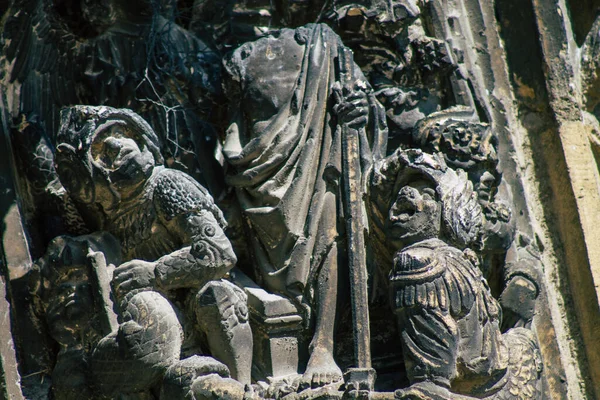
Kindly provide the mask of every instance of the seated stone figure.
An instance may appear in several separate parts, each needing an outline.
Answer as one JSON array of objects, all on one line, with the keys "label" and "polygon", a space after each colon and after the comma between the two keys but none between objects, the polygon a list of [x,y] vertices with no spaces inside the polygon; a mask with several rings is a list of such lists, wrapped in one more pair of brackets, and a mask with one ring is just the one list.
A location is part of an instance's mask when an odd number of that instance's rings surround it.
[{"label": "seated stone figure", "polygon": [[493,296],[478,266],[478,257],[469,247],[476,243],[483,225],[479,200],[463,170],[454,171],[446,166],[442,158],[417,151],[410,150],[397,152],[394,157],[401,167],[396,183],[401,187],[388,215],[388,231],[399,250],[395,255],[392,269],[389,273],[389,293],[391,305],[397,317],[407,375],[412,385],[409,389],[397,391],[398,398],[440,398],[451,399],[470,396],[488,398],[536,398],[541,364],[536,341],[532,331],[522,328],[515,328],[503,334],[500,329],[501,307]]},{"label": "seated stone figure", "polygon": [[[74,201],[90,229],[108,231],[120,240],[123,263],[114,271],[113,285],[116,295],[121,301],[140,290],[154,289],[165,295],[173,304],[178,303],[185,311],[183,321],[187,344],[194,337],[193,333],[199,331],[204,337],[210,354],[227,364],[234,378],[244,383],[249,383],[252,354],[252,338],[248,322],[245,294],[231,283],[220,279],[235,265],[236,257],[223,229],[227,225],[222,215],[205,189],[184,173],[163,167],[157,136],[145,121],[129,110],[106,107],[76,106],[61,111],[61,128],[57,137],[56,167],[61,182]],[[198,352],[191,343],[192,349],[188,353]]]}]

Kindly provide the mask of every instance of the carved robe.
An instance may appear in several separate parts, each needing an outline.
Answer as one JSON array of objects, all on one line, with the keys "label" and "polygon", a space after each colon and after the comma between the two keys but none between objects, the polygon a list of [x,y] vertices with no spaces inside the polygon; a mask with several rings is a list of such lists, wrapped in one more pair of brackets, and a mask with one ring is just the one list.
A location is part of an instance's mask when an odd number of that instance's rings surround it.
[{"label": "carved robe", "polygon": [[[309,25],[294,30],[284,29],[278,33],[241,46],[224,62],[228,72],[227,93],[232,102],[231,121],[222,151],[229,165],[227,180],[235,189],[251,233],[250,238],[260,278],[268,289],[310,303],[311,285],[320,268],[338,255],[333,252],[346,251],[346,245],[336,243],[344,239],[342,232],[344,223],[341,193],[342,171],[342,137],[333,109],[332,85],[339,79],[338,52],[342,45],[338,36],[325,25]],[[370,107],[369,123],[360,138],[360,158],[363,179],[373,160],[385,155],[387,135],[384,110],[367,88]],[[354,78],[365,80],[358,67],[354,64]]]}]

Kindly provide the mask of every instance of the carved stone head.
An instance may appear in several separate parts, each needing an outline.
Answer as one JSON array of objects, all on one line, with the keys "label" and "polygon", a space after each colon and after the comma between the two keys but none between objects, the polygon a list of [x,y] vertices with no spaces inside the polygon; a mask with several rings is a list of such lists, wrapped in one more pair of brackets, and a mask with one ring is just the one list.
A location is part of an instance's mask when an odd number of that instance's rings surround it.
[{"label": "carved stone head", "polygon": [[404,246],[423,240],[440,236],[442,203],[436,190],[437,184],[434,179],[424,174],[407,172],[401,179],[405,182],[399,191],[396,198],[390,208],[388,217],[389,223],[389,234],[394,242],[400,241]]},{"label": "carved stone head", "polygon": [[387,229],[390,241],[396,249],[427,239],[438,238],[449,241],[453,245],[462,248],[478,245],[482,221],[482,211],[476,194],[465,172],[461,170],[456,171],[447,167],[440,156],[433,156],[417,150],[399,152],[400,162],[406,165],[396,180],[396,198],[392,200],[388,214]]},{"label": "carved stone head", "polygon": [[41,281],[40,290],[46,321],[48,325],[50,336],[60,344],[67,347],[79,346],[97,339],[99,335],[99,323],[96,317],[105,304],[100,304],[102,300],[95,295],[97,283],[87,257],[89,251],[103,249],[106,259],[111,263],[120,263],[119,256],[120,251],[117,240],[106,232],[92,235],[87,235],[74,238],[67,236],[60,236],[51,241],[45,255],[36,262],[36,268],[40,271]]},{"label": "carved stone head", "polygon": [[159,149],[159,141],[152,129],[141,117],[129,110],[106,107],[76,106],[61,110],[61,126],[57,139],[56,167],[61,183],[75,200],[84,204],[98,204],[107,212],[116,207],[122,199],[130,196],[140,189],[151,174],[154,166],[163,162]]}]

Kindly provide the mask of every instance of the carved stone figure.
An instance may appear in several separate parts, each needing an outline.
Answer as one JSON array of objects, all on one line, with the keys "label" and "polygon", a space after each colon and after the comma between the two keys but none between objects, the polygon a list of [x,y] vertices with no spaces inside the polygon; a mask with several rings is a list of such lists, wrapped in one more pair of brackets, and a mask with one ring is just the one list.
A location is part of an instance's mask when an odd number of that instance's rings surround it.
[{"label": "carved stone figure", "polygon": [[[221,213],[206,190],[185,173],[161,167],[162,161],[156,135],[146,122],[133,112],[105,107],[76,106],[63,111],[56,158],[57,170],[62,183],[77,205],[91,229],[108,231],[120,239],[124,263],[114,270],[113,284],[117,297],[122,299],[140,289],[156,289],[175,302],[177,298],[177,289],[190,289],[182,301],[188,310],[188,319],[184,324],[186,330],[193,325],[201,328],[204,335],[209,336],[208,345],[211,354],[228,365],[234,378],[249,384],[252,348],[250,329],[247,322],[245,296],[241,290],[225,280],[219,280],[235,265],[236,257],[223,230],[226,225]],[[210,318],[212,323],[193,324],[196,318]],[[211,315],[207,310],[211,307],[218,308]],[[202,300],[207,296],[213,298],[212,302]],[[206,285],[205,289],[196,297],[198,290]],[[212,294],[213,290],[219,291],[219,297]]]},{"label": "carved stone figure", "polygon": [[[314,316],[314,333],[310,346],[310,356],[301,386],[319,386],[342,380],[342,372],[333,359],[333,338],[339,273],[346,260],[347,249],[341,205],[342,175],[351,172],[342,168],[342,125],[346,124],[362,132],[357,150],[360,162],[359,170],[351,171],[358,176],[367,171],[373,161],[385,154],[386,131],[382,108],[376,101],[357,66],[352,63],[350,72],[355,79],[350,86],[341,87],[339,60],[343,45],[338,37],[326,25],[309,25],[295,30],[283,29],[279,33],[242,45],[224,62],[228,72],[227,95],[231,101],[230,109],[231,121],[222,150],[229,167],[226,182],[235,188],[238,200],[246,220],[258,279],[269,291],[286,295],[306,309],[305,319],[308,323]],[[334,91],[340,99],[336,104]]]},{"label": "carved stone figure", "polygon": [[41,278],[40,284],[45,318],[52,337],[60,346],[52,376],[54,399],[98,399],[127,397],[133,399],[151,399],[153,390],[161,389],[161,399],[180,398],[191,395],[197,398],[210,398],[221,393],[241,398],[245,392],[242,384],[231,379],[229,370],[225,365],[210,357],[192,356],[180,361],[183,332],[176,312],[168,301],[158,292],[147,290],[132,292],[118,305],[113,304],[114,297],[110,289],[110,277],[120,260],[120,247],[116,238],[105,232],[75,237],[59,236],[51,242],[45,255],[35,263]]},{"label": "carved stone figure", "polygon": [[505,310],[505,319],[503,323],[505,327],[530,324],[533,314],[533,303],[539,293],[541,264],[538,257],[532,255],[536,252],[531,243],[531,239],[527,238],[521,233],[515,235],[515,218],[512,214],[513,202],[511,190],[503,176],[497,155],[498,138],[489,125],[480,123],[474,118],[470,109],[463,107],[454,107],[449,109],[433,114],[419,122],[412,133],[413,142],[425,151],[442,154],[446,164],[453,169],[462,169],[472,183],[482,210],[483,220],[478,243],[470,243],[471,247],[479,252],[481,270],[486,278],[500,274],[503,278],[500,299]]},{"label": "carved stone figure", "polygon": [[529,329],[515,328],[502,335],[500,329],[501,310],[499,304],[492,296],[480,271],[471,261],[469,255],[436,239],[428,239],[408,247],[396,255],[394,268],[390,275],[392,289],[391,298],[394,303],[402,338],[404,356],[411,387],[396,392],[396,398],[428,398],[455,399],[457,393],[462,393],[465,397],[497,399],[514,398],[538,398],[541,361],[535,337]]},{"label": "carved stone figure", "polygon": [[448,83],[457,66],[451,55],[445,42],[435,38],[435,31],[431,16],[431,4],[410,0],[399,0],[391,2],[376,0],[349,2],[335,1],[324,19],[333,25],[346,45],[353,49],[356,55],[356,61],[363,71],[374,88],[377,98],[385,107],[391,147],[410,145],[410,132],[420,120],[454,102]]},{"label": "carved stone figure", "polygon": [[[175,312],[169,303],[158,292],[146,291],[135,294],[122,304],[121,323],[110,321],[113,317],[110,307],[103,298],[102,290],[107,288],[110,271],[120,260],[120,249],[117,240],[109,234],[102,233],[74,238],[62,235],[52,241],[45,256],[36,262],[42,277],[41,287],[46,319],[52,337],[61,345],[52,375],[54,396],[58,399],[69,399],[113,397],[121,393],[140,399],[148,398],[150,389],[159,384],[167,368],[179,359],[183,333]],[[100,265],[92,265],[98,259]]]},{"label": "carved stone figure", "polygon": [[[478,246],[483,225],[483,214],[476,194],[464,170],[455,171],[446,166],[443,159],[417,150],[396,152],[387,162],[396,162],[400,170],[395,183],[401,187],[389,211],[387,231],[391,242],[399,250],[394,257],[394,266],[390,273],[390,300],[397,316],[408,377],[415,387],[397,392],[400,398],[412,396],[420,390],[420,382],[437,385],[441,389],[422,389],[422,397],[436,393],[441,398],[454,398],[455,393],[480,397],[501,398],[508,396],[532,397],[536,395],[540,369],[539,355],[535,338],[529,330],[520,328],[501,334],[501,309],[498,301],[494,299],[479,268],[478,256],[469,247]],[[505,346],[505,341],[511,344],[510,351]]]}]

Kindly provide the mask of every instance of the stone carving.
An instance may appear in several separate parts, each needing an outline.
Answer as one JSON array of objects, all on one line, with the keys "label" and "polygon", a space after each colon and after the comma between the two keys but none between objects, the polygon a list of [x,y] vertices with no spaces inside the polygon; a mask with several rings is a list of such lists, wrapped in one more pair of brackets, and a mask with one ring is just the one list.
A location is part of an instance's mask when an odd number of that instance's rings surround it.
[{"label": "stone carving", "polygon": [[[63,111],[56,159],[57,171],[61,181],[92,229],[109,231],[120,240],[122,258],[128,261],[115,268],[112,282],[117,300],[130,304],[140,290],[157,290],[176,303],[180,302],[187,309],[185,324],[187,329],[196,328],[206,336],[209,352],[229,366],[233,377],[244,383],[249,383],[252,348],[251,333],[247,321],[246,297],[242,291],[230,283],[219,279],[236,263],[236,257],[223,230],[226,224],[221,213],[206,190],[186,174],[160,166],[162,159],[154,132],[140,117],[130,111],[101,107],[78,106]],[[176,289],[192,289],[188,296],[177,299]]]},{"label": "stone carving", "polygon": [[456,397],[456,392],[473,395],[477,398],[533,398],[539,393],[541,361],[535,338],[529,329],[515,328],[501,335],[500,328],[500,306],[492,296],[480,272],[465,253],[436,239],[429,239],[408,247],[396,255],[394,268],[390,276],[392,288],[391,298],[393,299],[402,337],[405,361],[412,387],[396,392],[397,398],[412,398],[416,395],[451,399]]},{"label": "stone carving", "polygon": [[446,43],[432,36],[431,32],[427,33],[425,28],[432,23],[424,11],[429,8],[420,2],[409,0],[392,2],[376,1],[344,3],[336,1],[327,18],[337,29],[345,44],[353,49],[356,55],[356,60],[373,86],[377,98],[385,108],[391,145],[410,144],[408,140],[415,125],[426,116],[442,109],[452,95],[447,88],[449,76],[456,70],[457,65],[448,52]]},{"label": "stone carving", "polygon": [[107,287],[110,268],[120,261],[120,251],[118,240],[106,233],[75,237],[59,236],[52,241],[45,256],[37,261],[42,276],[41,287],[46,319],[52,337],[61,345],[52,375],[54,396],[58,399],[94,398],[104,396],[113,397],[123,392],[144,398],[144,394],[160,381],[167,367],[178,360],[183,333],[174,310],[162,296],[152,291],[136,293],[121,305],[121,323],[117,324],[110,305],[103,296]]},{"label": "stone carving", "polygon": [[[345,212],[341,207],[344,175],[353,174],[360,190],[362,177],[374,160],[385,154],[386,130],[382,110],[356,65],[352,63],[348,72],[353,77],[348,86],[341,87],[341,69],[338,64],[345,49],[337,36],[326,25],[309,25],[295,30],[283,29],[277,37],[271,36],[241,46],[225,61],[229,77],[226,95],[239,101],[231,104],[231,121],[223,148],[224,155],[231,168],[226,181],[235,188],[238,200],[247,220],[259,280],[269,291],[284,294],[305,309],[304,318],[308,324],[314,317],[314,334],[310,346],[310,356],[300,387],[319,386],[342,380],[342,372],[333,359],[333,337],[336,308],[339,266],[347,250],[342,233],[344,222],[338,217]],[[342,125],[353,128],[360,136],[355,148],[358,164],[351,170],[344,164],[343,147],[346,141]],[[261,76],[272,76],[271,84],[264,81]]]},{"label": "stone carving", "polygon": [[[466,28],[453,26],[446,2],[405,0],[341,2],[282,2],[194,2],[194,9],[176,13],[177,5],[164,3],[154,11],[146,4],[137,21],[131,8],[112,2],[81,4],[82,23],[62,7],[31,0],[22,2],[27,10],[6,20],[4,63],[14,65],[6,79],[12,92],[23,96],[11,114],[18,162],[27,167],[19,177],[31,196],[25,203],[35,234],[31,254],[39,259],[26,278],[36,298],[30,309],[39,313],[58,349],[48,349],[54,398],[213,399],[314,399],[318,398],[445,399],[533,399],[542,397],[542,360],[534,322],[544,288],[538,244],[519,222],[513,199],[514,182],[505,175],[500,133],[462,54],[466,45],[452,41]],[[42,46],[50,57],[59,54],[85,60],[85,72],[68,70],[73,82],[87,81],[85,88],[66,87],[37,105],[27,94],[63,79],[57,65],[23,58],[23,48]],[[33,23],[23,38],[14,30],[19,21]],[[127,64],[125,56],[144,47],[144,56]],[[61,32],[72,32],[60,49],[54,37]],[[201,130],[200,114],[215,124],[207,131]],[[189,31],[179,26],[189,16]],[[177,109],[184,118],[173,122]],[[156,46],[141,46],[152,38]]]},{"label": "stone carving", "polygon": [[[420,396],[430,396],[434,393],[441,398],[455,398],[456,392],[479,397],[502,398],[506,396],[531,397],[537,393],[541,361],[534,336],[526,329],[516,328],[502,335],[500,329],[501,310],[498,301],[491,296],[490,290],[478,267],[478,257],[469,247],[476,245],[484,226],[481,207],[465,172],[459,169],[457,173],[446,166],[443,160],[417,150],[395,153],[387,162],[393,161],[400,168],[398,179],[401,188],[390,209],[388,235],[399,250],[394,257],[394,265],[390,273],[390,300],[397,316],[408,377],[413,386],[405,391],[398,391],[396,396],[410,398],[420,392]],[[393,169],[388,167],[383,170],[389,174]],[[505,342],[511,343],[510,351]]]}]

